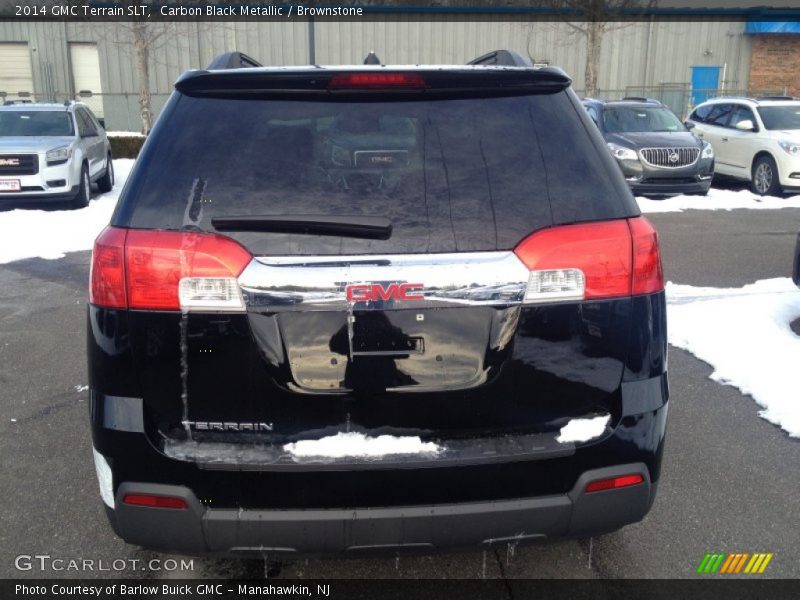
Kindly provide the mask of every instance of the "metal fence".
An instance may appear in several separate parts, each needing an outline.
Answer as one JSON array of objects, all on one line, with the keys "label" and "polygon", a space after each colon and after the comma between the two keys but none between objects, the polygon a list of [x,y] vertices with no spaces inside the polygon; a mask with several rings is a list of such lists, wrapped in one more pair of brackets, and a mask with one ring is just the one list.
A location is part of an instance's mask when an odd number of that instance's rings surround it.
[{"label": "metal fence", "polygon": [[[68,93],[55,91],[50,93],[36,94],[29,92],[0,92],[0,105],[4,102],[51,102],[60,103],[70,100],[80,101],[88,105],[108,130],[139,132],[142,127],[139,105],[139,92],[116,93],[80,94],[72,95]],[[151,98],[151,106],[154,116],[158,115],[170,94],[160,93],[152,93]]]},{"label": "metal fence", "polygon": [[[707,99],[724,96],[741,97],[780,96],[786,95],[786,89],[736,89],[728,87],[709,89],[693,89],[689,83],[665,83],[657,86],[632,86],[619,90],[602,90],[598,93],[598,97],[605,100],[616,100],[626,97],[639,97],[656,99],[664,104],[683,120],[688,116],[694,106]],[[579,96],[583,97],[581,90],[576,90]]]},{"label": "metal fence", "polygon": [[[703,90],[693,89],[689,83],[666,83],[655,86],[630,86],[623,89],[611,90],[601,90],[596,97],[606,100],[616,100],[626,97],[652,98],[661,102],[671,109],[681,120],[685,119],[697,103],[706,99],[723,96],[753,97],[786,95],[786,89],[733,89],[728,87]],[[78,94],[73,98],[88,104],[109,130],[124,131],[140,131],[142,126],[139,105],[139,94],[135,92],[122,93]],[[0,91],[0,101],[5,100],[44,102],[62,102],[70,97],[68,93],[55,92],[45,95],[35,95],[28,92],[4,95]],[[155,118],[170,95],[164,93],[154,93],[151,97],[151,105]],[[582,90],[576,88],[576,92],[580,98],[585,96]]]}]

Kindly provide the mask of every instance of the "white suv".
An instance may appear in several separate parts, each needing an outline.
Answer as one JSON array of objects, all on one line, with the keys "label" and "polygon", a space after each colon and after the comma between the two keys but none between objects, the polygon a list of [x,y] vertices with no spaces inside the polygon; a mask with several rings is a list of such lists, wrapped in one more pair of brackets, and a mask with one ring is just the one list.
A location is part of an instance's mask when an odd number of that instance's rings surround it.
[{"label": "white suv", "polygon": [[14,104],[0,107],[0,200],[11,200],[16,203],[35,201],[66,201],[76,208],[87,206],[91,195],[91,184],[96,182],[101,192],[111,191],[114,182],[113,163],[111,159],[111,148],[104,129],[87,106],[79,103],[69,102],[63,104]]},{"label": "white suv", "polygon": [[760,195],[772,195],[787,191],[800,191],[800,99],[786,97],[744,98],[723,97],[710,100],[699,105],[694,109],[686,123],[687,127],[693,128],[697,136],[711,143],[716,157],[716,173],[750,181],[752,190]]}]

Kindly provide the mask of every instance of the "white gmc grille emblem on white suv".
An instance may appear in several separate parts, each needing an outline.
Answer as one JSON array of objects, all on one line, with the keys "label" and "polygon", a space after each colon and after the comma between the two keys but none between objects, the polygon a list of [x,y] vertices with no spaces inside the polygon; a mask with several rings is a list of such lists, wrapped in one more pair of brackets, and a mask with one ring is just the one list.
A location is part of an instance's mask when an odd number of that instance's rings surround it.
[{"label": "white gmc grille emblem on white suv", "polygon": [[15,159],[0,159],[0,166],[18,166],[21,164],[20,163],[19,159],[13,158]]}]

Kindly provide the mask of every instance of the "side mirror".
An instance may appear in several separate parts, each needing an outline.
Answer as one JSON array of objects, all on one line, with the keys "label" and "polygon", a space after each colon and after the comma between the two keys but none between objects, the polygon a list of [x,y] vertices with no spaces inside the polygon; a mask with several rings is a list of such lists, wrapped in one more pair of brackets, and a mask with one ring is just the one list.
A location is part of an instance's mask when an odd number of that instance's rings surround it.
[{"label": "side mirror", "polygon": [[684,122],[685,127],[689,130],[692,130],[697,125],[692,121],[688,120]]},{"label": "side mirror", "polygon": [[99,135],[96,129],[92,128],[90,129],[86,129],[81,137],[84,138],[95,137]]},{"label": "side mirror", "polygon": [[735,128],[741,131],[755,131],[755,126],[752,120],[748,119],[747,120],[743,120],[736,123]]}]

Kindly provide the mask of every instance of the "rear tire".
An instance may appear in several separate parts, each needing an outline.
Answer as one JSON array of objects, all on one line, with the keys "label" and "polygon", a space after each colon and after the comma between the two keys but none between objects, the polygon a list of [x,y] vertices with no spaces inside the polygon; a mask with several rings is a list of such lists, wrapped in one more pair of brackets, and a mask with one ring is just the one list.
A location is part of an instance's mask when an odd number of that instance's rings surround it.
[{"label": "rear tire", "polygon": [[105,172],[102,178],[97,181],[99,191],[102,193],[106,193],[111,191],[114,185],[114,176],[113,163],[111,154],[108,154],[107,159],[107,164]]},{"label": "rear tire", "polygon": [[85,164],[82,167],[78,193],[72,201],[70,206],[75,209],[85,208],[89,203],[91,195],[91,183],[88,168]]},{"label": "rear tire", "polygon": [[751,190],[755,193],[761,195],[779,195],[782,191],[779,181],[779,176],[777,166],[774,160],[771,156],[762,156],[757,159],[753,165],[751,175]]}]

